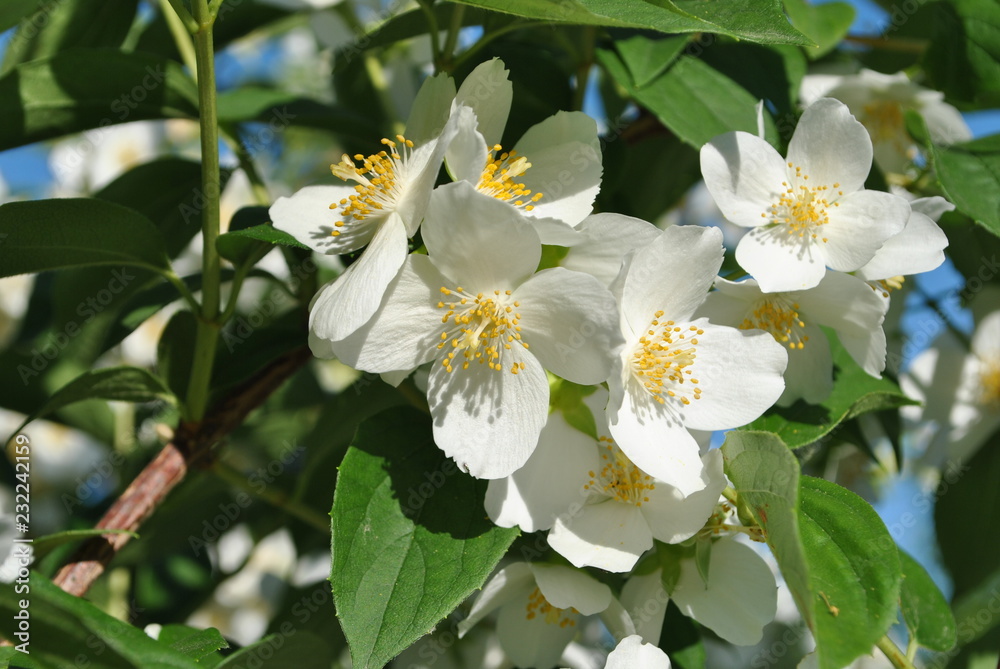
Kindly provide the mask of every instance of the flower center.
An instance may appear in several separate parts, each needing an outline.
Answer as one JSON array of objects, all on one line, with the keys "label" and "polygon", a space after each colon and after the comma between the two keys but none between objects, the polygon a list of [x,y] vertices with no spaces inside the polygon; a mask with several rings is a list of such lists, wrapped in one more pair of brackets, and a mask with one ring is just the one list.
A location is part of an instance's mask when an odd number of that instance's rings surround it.
[{"label": "flower center", "polygon": [[655,488],[652,477],[646,474],[631,462],[610,437],[604,436],[599,438],[601,452],[603,463],[599,474],[592,471],[588,472],[590,479],[584,486],[585,490],[605,495],[617,501],[630,503],[638,507],[649,500],[647,492]]},{"label": "flower center", "polygon": [[802,333],[805,325],[799,314],[799,306],[796,302],[790,304],[780,299],[767,299],[756,304],[752,312],[748,313],[744,320],[738,327],[743,330],[758,329],[767,331],[780,343],[787,344],[791,350],[802,350],[810,337]]},{"label": "flower center", "polygon": [[664,311],[657,311],[646,332],[640,339],[634,351],[631,363],[633,372],[659,403],[663,404],[666,400],[664,396],[678,399],[684,404],[690,404],[689,395],[699,400],[702,391],[698,386],[698,380],[691,377],[692,371],[690,367],[695,363],[698,340],[697,336],[705,333],[696,326],[678,326],[672,321],[661,322]]},{"label": "flower center", "polygon": [[[355,188],[356,193],[330,205],[330,209],[340,208],[343,219],[361,220],[373,215],[377,211],[393,208],[402,194],[400,176],[405,174],[406,163],[414,143],[397,134],[398,145],[402,153],[397,152],[397,142],[384,138],[380,141],[387,149],[366,157],[361,154],[355,154],[353,161],[348,155],[344,154],[340,163],[331,165],[331,173],[346,181],[357,181]],[[344,226],[344,220],[336,221],[332,236],[338,236],[342,233],[338,229]],[[356,165],[355,161],[361,161],[361,166]]]},{"label": "flower center", "polygon": [[[464,291],[459,285],[453,290],[442,286],[439,291],[450,300],[437,303],[438,308],[448,310],[440,321],[447,326],[441,334],[438,349],[450,348],[440,363],[449,373],[453,371],[453,365],[460,352],[462,356],[462,368],[467,369],[472,361],[484,364],[497,371],[503,368],[501,359],[503,350],[510,350],[515,343],[527,349],[529,345],[521,340],[520,313],[514,312],[521,302],[509,300],[512,291],[495,291],[489,296],[481,292],[474,296]],[[524,362],[513,362],[508,370],[515,375],[525,368]]]},{"label": "flower center", "polygon": [[901,289],[905,281],[905,277],[900,275],[874,281],[869,284],[875,292],[881,292],[883,297],[888,298],[891,291]]},{"label": "flower center", "polygon": [[576,617],[580,614],[575,608],[563,609],[552,606],[545,598],[537,586],[529,596],[526,618],[531,620],[541,615],[546,623],[557,625],[562,628],[576,625]]},{"label": "flower center", "polygon": [[898,140],[905,125],[902,107],[897,101],[877,100],[864,105],[864,124],[875,141]]},{"label": "flower center", "polygon": [[983,369],[980,376],[980,400],[982,404],[994,409],[1000,409],[1000,357],[996,357],[984,361]]},{"label": "flower center", "polygon": [[[770,210],[762,213],[761,217],[769,220],[771,224],[784,226],[786,233],[801,238],[821,239],[825,244],[829,238],[819,236],[819,228],[829,223],[828,208],[840,206],[837,202],[829,202],[827,194],[831,187],[824,185],[811,187],[808,183],[809,176],[803,173],[800,167],[788,161],[787,166],[795,170],[794,177],[790,177],[794,183],[782,182],[785,191],[779,196],[777,202],[771,205]],[[834,183],[832,189],[839,189],[839,183]],[[843,191],[837,190],[838,196],[843,195]]]},{"label": "flower center", "polygon": [[505,152],[501,153],[502,149],[501,145],[497,144],[492,147],[491,154],[476,186],[477,190],[498,199],[530,211],[534,208],[534,203],[543,197],[542,193],[531,194],[531,190],[526,188],[524,184],[514,180],[523,174],[532,166],[524,156],[516,157],[516,151]]}]

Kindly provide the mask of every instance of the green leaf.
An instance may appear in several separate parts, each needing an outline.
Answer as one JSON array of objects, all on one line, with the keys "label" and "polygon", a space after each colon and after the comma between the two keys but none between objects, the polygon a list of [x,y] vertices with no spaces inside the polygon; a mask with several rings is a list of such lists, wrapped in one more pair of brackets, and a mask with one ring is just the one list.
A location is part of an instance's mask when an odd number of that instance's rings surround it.
[{"label": "green leaf", "polygon": [[1000,134],[949,147],[931,146],[931,155],[938,179],[947,199],[954,203],[959,211],[966,214],[995,235],[1000,237],[1000,203],[994,195],[1000,190]]},{"label": "green leaf", "polygon": [[717,0],[707,3],[696,0],[649,0],[562,0],[558,3],[547,0],[459,0],[465,4],[533,19],[584,25],[595,25],[649,29],[667,33],[709,32],[728,35],[757,42],[770,43],[810,44],[809,39],[793,28],[785,17],[778,0],[760,0],[749,5],[741,0]]},{"label": "green leaf", "polygon": [[3,73],[22,63],[52,56],[63,50],[71,48],[120,47],[132,26],[138,4],[138,0],[61,0],[57,3],[45,3],[15,31],[3,56]]},{"label": "green leaf", "polygon": [[924,568],[909,555],[900,549],[899,554],[903,576],[900,594],[900,607],[903,619],[911,635],[920,645],[933,650],[944,651],[953,647],[957,639],[956,622],[946,599]]},{"label": "green leaf", "polygon": [[4,262],[0,270],[0,277],[71,267],[102,265],[134,265],[161,272],[170,268],[162,236],[157,228],[146,218],[133,210],[108,202],[92,199],[58,199],[7,203],[0,207],[0,233],[3,237]]},{"label": "green leaf", "polygon": [[894,622],[901,578],[897,547],[880,519],[867,501],[833,483],[799,475],[797,461],[776,435],[758,432],[730,432],[723,446],[727,474],[737,490],[741,505],[745,505],[762,529],[802,615],[815,636],[819,669],[839,669],[870,650]]},{"label": "green leaf", "polygon": [[661,628],[659,647],[668,654],[671,661],[671,667],[675,669],[706,669],[706,654],[699,630],[691,618],[681,613],[674,602],[669,601]]},{"label": "green leaf", "polygon": [[[0,126],[0,150],[11,148],[80,131],[103,128],[109,125],[140,120],[171,118],[197,118],[197,88],[178,63],[142,53],[126,53],[109,49],[69,49],[51,57],[19,65],[0,78],[0,117],[5,121]],[[86,137],[92,143],[100,141],[104,130],[97,130]]]},{"label": "green leaf", "polygon": [[33,15],[42,0],[6,0],[0,4],[0,32],[4,32],[10,28],[14,27],[23,20]]},{"label": "green leaf", "polygon": [[266,252],[272,245],[279,245],[295,247],[309,250],[309,248],[297,240],[291,235],[268,224],[264,224],[232,231],[219,236],[217,240],[217,248],[221,256],[236,265],[242,265],[260,253],[262,249]]},{"label": "green leaf", "polygon": [[84,540],[96,536],[100,536],[108,534],[127,534],[134,538],[138,538],[139,534],[127,530],[103,529],[89,528],[91,529],[67,530],[35,538],[33,542],[33,548],[35,563],[39,562],[47,555],[57,548],[65,544]]},{"label": "green leaf", "polygon": [[175,396],[183,402],[186,398],[194,358],[195,344],[197,333],[197,319],[191,311],[183,310],[174,314],[161,334],[157,346],[157,371]]},{"label": "green leaf", "polygon": [[496,527],[490,522],[482,507],[486,482],[468,477],[434,445],[430,418],[412,408],[398,408],[385,411],[362,424],[339,469],[332,513],[333,592],[338,613],[357,669],[381,667],[436,625],[475,589],[481,586],[519,531]]},{"label": "green leaf", "polygon": [[877,379],[870,376],[859,367],[835,337],[831,335],[830,343],[834,364],[834,387],[829,397],[819,404],[811,405],[801,400],[789,407],[774,407],[763,416],[747,425],[746,430],[774,432],[791,448],[798,448],[814,442],[831,434],[839,424],[864,413],[916,404],[918,403],[906,397],[894,382],[887,378]]},{"label": "green leaf", "polygon": [[162,626],[157,640],[198,661],[201,666],[214,666],[210,661],[207,665],[203,660],[212,657],[218,650],[228,648],[229,644],[217,629],[211,628],[201,630],[183,625],[174,624]]},{"label": "green leaf", "polygon": [[[220,123],[236,123],[254,121],[267,123],[268,127],[257,132],[274,134],[290,126],[318,128],[353,136],[368,136],[378,132],[371,120],[340,105],[329,105],[287,91],[256,86],[246,86],[219,94],[218,111]],[[251,137],[242,137],[243,144],[253,147],[262,143],[262,139]]]},{"label": "green leaf", "polygon": [[816,43],[817,47],[806,47],[805,52],[811,60],[819,59],[835,48],[847,33],[853,23],[855,15],[854,7],[846,2],[829,2],[821,4],[813,4],[805,0],[784,0],[784,6],[792,25]]},{"label": "green leaf", "polygon": [[11,669],[56,669],[51,665],[42,663],[29,654],[25,654],[18,651],[13,647],[0,647],[0,667],[11,667]]},{"label": "green leaf", "polygon": [[956,101],[975,102],[982,106],[1000,104],[1000,5],[993,0],[950,0],[932,3],[937,13],[934,22],[935,31],[931,42],[924,54],[923,66],[933,87],[945,92],[947,97]]},{"label": "green leaf", "polygon": [[17,594],[13,586],[5,584],[0,590],[0,635],[15,641],[18,621],[13,617],[23,611],[19,601],[26,599],[30,602],[30,657],[40,666],[69,667],[85,666],[89,669],[199,669],[199,664],[178,651],[149,637],[141,630],[108,615],[86,600],[68,594],[39,574],[32,572],[27,585],[30,591]]},{"label": "green leaf", "polygon": [[86,372],[54,393],[42,407],[30,415],[14,432],[18,432],[27,424],[70,404],[91,399],[99,399],[130,402],[149,402],[162,399],[171,401],[174,397],[161,380],[144,369],[124,366],[107,368]]},{"label": "green leaf", "polygon": [[689,38],[680,36],[654,39],[641,35],[636,35],[627,39],[620,39],[615,41],[615,48],[623,61],[628,68],[635,86],[641,88],[646,85],[662,73],[681,53],[689,42]]},{"label": "green leaf", "polygon": [[[742,87],[701,60],[690,56],[681,56],[665,73],[641,88],[637,87],[620,58],[611,51],[598,50],[598,59],[635,100],[651,112],[668,128],[684,141],[697,149],[718,135],[733,130],[742,130],[757,135],[756,99]],[[773,120],[765,113],[765,124],[768,137],[777,137]]]},{"label": "green leaf", "polygon": [[269,635],[257,642],[243,648],[227,657],[224,661],[217,665],[215,669],[243,669],[247,667],[262,667],[306,669],[328,669],[335,664],[336,658],[332,654],[328,645],[318,636],[306,631],[298,631],[289,623],[287,630],[280,634]]},{"label": "green leaf", "polygon": [[981,638],[992,630],[996,630],[1000,624],[1000,616],[991,615],[989,620],[984,620],[983,611],[995,612],[1000,591],[1000,568],[997,568],[977,586],[966,592],[960,597],[955,600],[953,607],[954,614],[953,625],[955,621],[962,633],[961,638],[961,645],[966,646]]}]

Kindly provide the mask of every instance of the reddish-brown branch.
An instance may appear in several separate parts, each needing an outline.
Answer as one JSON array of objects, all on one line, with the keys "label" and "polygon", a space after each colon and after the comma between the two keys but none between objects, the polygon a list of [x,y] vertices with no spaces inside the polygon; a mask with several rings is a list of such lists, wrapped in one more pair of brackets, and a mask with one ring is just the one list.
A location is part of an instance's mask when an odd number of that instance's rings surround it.
[{"label": "reddish-brown branch", "polygon": [[[309,350],[303,347],[284,355],[217,404],[200,423],[179,425],[174,441],[166,445],[161,451],[142,471],[97,523],[96,528],[135,531],[150,517],[174,487],[182,481],[190,468],[208,455],[212,447],[243,422],[247,415],[265,401],[267,397],[310,358]],[[129,534],[111,534],[93,538],[83,543],[56,575],[54,582],[70,594],[82,596],[102,573],[109,562],[130,539]]]}]

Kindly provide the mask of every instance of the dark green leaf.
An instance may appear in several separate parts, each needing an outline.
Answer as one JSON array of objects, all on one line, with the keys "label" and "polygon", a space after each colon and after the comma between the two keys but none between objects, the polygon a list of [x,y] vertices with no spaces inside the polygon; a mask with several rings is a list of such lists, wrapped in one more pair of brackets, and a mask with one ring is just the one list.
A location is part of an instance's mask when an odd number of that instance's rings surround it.
[{"label": "dark green leaf", "polygon": [[[733,130],[741,130],[757,135],[756,98],[733,81],[699,59],[689,56],[682,56],[663,74],[642,88],[638,88],[619,57],[610,51],[602,50],[598,52],[599,60],[636,101],[646,108],[681,139],[695,148],[699,148],[718,135]],[[768,137],[773,139],[777,135],[772,118],[765,113],[765,125]]]},{"label": "dark green leaf", "polygon": [[821,4],[813,4],[805,0],[784,0],[784,6],[792,25],[816,43],[817,47],[806,47],[805,51],[809,58],[814,60],[820,58],[836,47],[842,38],[846,35],[854,20],[855,11],[852,5],[846,2],[829,2]]},{"label": "dark green leaf", "polygon": [[761,45],[744,42],[724,42],[720,40],[699,54],[693,47],[690,55],[698,56],[717,71],[734,81],[756,99],[769,101],[775,108],[775,119],[781,119],[779,130],[782,134],[782,143],[788,143],[799,108],[799,88],[807,68],[807,61],[801,49],[786,45]]},{"label": "dark green leaf", "polygon": [[131,28],[139,0],[61,0],[57,3],[46,3],[18,27],[4,51],[2,72],[5,73],[18,64],[52,56],[65,49],[80,48],[120,47]]},{"label": "dark green leaf", "polygon": [[900,607],[903,619],[912,637],[922,646],[933,650],[944,651],[953,647],[957,639],[955,618],[944,596],[923,567],[905,552],[900,549],[899,554],[903,577],[900,593]]},{"label": "dark green leaf", "polygon": [[127,534],[134,538],[139,538],[137,533],[125,530],[93,529],[69,530],[34,538],[33,543],[34,558],[36,563],[42,560],[47,555],[57,548],[65,544],[84,540],[91,537],[109,534]]},{"label": "dark green leaf", "polygon": [[15,669],[56,669],[52,665],[39,661],[34,656],[17,651],[14,647],[0,647],[0,666]]},{"label": "dark green leaf", "polygon": [[0,150],[11,148],[84,130],[99,129],[86,137],[91,143],[100,141],[104,126],[141,120],[171,118],[197,118],[197,91],[195,85],[178,63],[142,53],[126,53],[108,49],[69,49],[49,58],[21,64],[0,78],[0,117],[5,121],[0,126]]},{"label": "dark green leaf", "polygon": [[923,65],[932,85],[954,100],[989,105],[1000,103],[1000,5],[993,0],[951,0],[933,3],[936,12],[934,24],[935,32],[930,45],[924,53]]},{"label": "dark green leaf", "polygon": [[931,153],[937,176],[945,195],[961,212],[966,214],[995,235],[1000,237],[1000,202],[994,195],[1000,191],[1000,135],[995,135],[963,144],[952,145],[947,147],[931,146]]},{"label": "dark green leaf", "polygon": [[174,314],[163,331],[157,345],[157,368],[159,374],[176,397],[183,401],[186,397],[194,358],[195,344],[197,333],[197,320],[193,313],[185,310]]},{"label": "dark green leaf", "polygon": [[32,572],[29,581],[30,593],[15,593],[13,586],[5,585],[0,589],[0,635],[9,639],[16,639],[17,620],[13,617],[23,610],[19,602],[26,598],[30,601],[30,657],[41,666],[68,667],[85,666],[89,669],[199,669],[200,665],[183,654],[149,637],[141,630],[108,615],[86,600],[68,594],[37,573]]},{"label": "dark green leaf", "polygon": [[15,26],[24,19],[29,19],[34,16],[35,11],[43,0],[7,0],[0,4],[0,32],[4,32],[10,28]]},{"label": "dark green leaf", "polygon": [[[966,592],[960,597],[955,600],[953,608],[954,614],[953,624],[957,621],[958,626],[962,633],[959,641],[964,646],[982,638],[990,632],[997,630],[1000,625],[1000,616],[995,615],[1000,593],[1000,567],[983,580],[978,586]],[[984,615],[984,611],[992,614],[988,618]],[[954,631],[950,637],[954,642]],[[949,638],[942,634],[942,639]]]},{"label": "dark green leaf", "polygon": [[474,590],[481,586],[515,537],[518,530],[494,527],[481,507],[486,483],[461,474],[453,460],[446,459],[433,442],[430,417],[413,409],[400,408],[387,410],[362,424],[339,470],[332,513],[333,549],[332,585],[338,614],[351,649],[354,667],[361,669],[379,668],[431,629]]},{"label": "dark green leaf", "polygon": [[214,628],[201,630],[183,625],[166,625],[161,628],[158,638],[160,642],[168,645],[187,656],[199,661],[199,665],[206,666],[215,666],[211,663],[207,664],[203,661],[211,657],[218,650],[228,648],[229,644],[218,630]]},{"label": "dark green leaf", "polygon": [[243,669],[247,667],[264,667],[306,669],[329,669],[336,659],[332,654],[328,645],[318,636],[309,632],[296,630],[290,623],[286,632],[269,636],[228,656],[224,661],[217,665],[216,669]]},{"label": "dark green leaf", "polygon": [[615,48],[622,60],[628,68],[635,86],[641,88],[646,85],[662,73],[681,53],[689,42],[689,38],[685,36],[670,37],[654,39],[641,35],[636,35],[627,39],[620,39],[615,41]]},{"label": "dark green leaf", "polygon": [[169,270],[170,265],[161,233],[148,219],[133,210],[105,201],[90,199],[60,199],[8,203],[0,207],[0,232],[3,236],[4,263],[0,269],[0,277],[65,268],[100,265],[134,265],[157,271]]},{"label": "dark green leaf", "polygon": [[309,249],[288,233],[270,225],[264,224],[223,234],[217,240],[217,248],[221,256],[237,265],[241,265],[264,252],[274,245],[281,245]]},{"label": "dark green leaf", "polygon": [[868,375],[853,360],[850,355],[832,336],[830,342],[835,368],[833,389],[829,397],[820,404],[810,405],[801,400],[786,408],[774,407],[763,416],[747,425],[745,429],[775,433],[791,448],[798,448],[814,442],[830,434],[841,423],[864,413],[915,404],[916,402],[906,397],[894,382],[887,378],[877,379]]},{"label": "dark green leaf", "polygon": [[258,130],[256,135],[241,135],[240,139],[244,145],[252,149],[262,144],[266,144],[265,137],[279,133],[290,126],[322,129],[349,136],[371,136],[379,131],[369,118],[338,104],[330,105],[282,90],[248,86],[219,94],[219,123],[236,123],[253,121],[266,123],[267,127]]},{"label": "dark green leaf", "polygon": [[682,614],[673,601],[668,603],[661,630],[659,647],[667,653],[671,661],[671,667],[677,669],[706,669],[706,652],[698,628],[692,619]]},{"label": "dark green leaf", "polygon": [[149,402],[163,399],[172,400],[173,396],[160,379],[143,369],[132,367],[112,367],[87,372],[56,391],[42,407],[30,415],[14,433],[18,431],[33,420],[43,417],[67,405],[85,400],[96,399],[130,402]]}]

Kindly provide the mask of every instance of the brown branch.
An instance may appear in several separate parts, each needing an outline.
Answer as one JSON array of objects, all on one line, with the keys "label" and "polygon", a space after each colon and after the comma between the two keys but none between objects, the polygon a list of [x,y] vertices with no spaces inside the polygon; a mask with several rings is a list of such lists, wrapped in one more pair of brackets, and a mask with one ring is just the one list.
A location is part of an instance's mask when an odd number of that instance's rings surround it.
[{"label": "brown branch", "polygon": [[[150,517],[168,495],[183,479],[192,466],[207,458],[213,446],[243,422],[247,415],[261,404],[289,377],[311,358],[309,348],[301,347],[279,358],[213,407],[201,422],[181,424],[174,438],[142,471],[108,510],[97,524],[96,528],[136,531],[145,520]],[[70,594],[82,596],[103,572],[106,566],[131,538],[128,534],[110,534],[92,538],[83,543],[56,575],[54,583]]]}]

